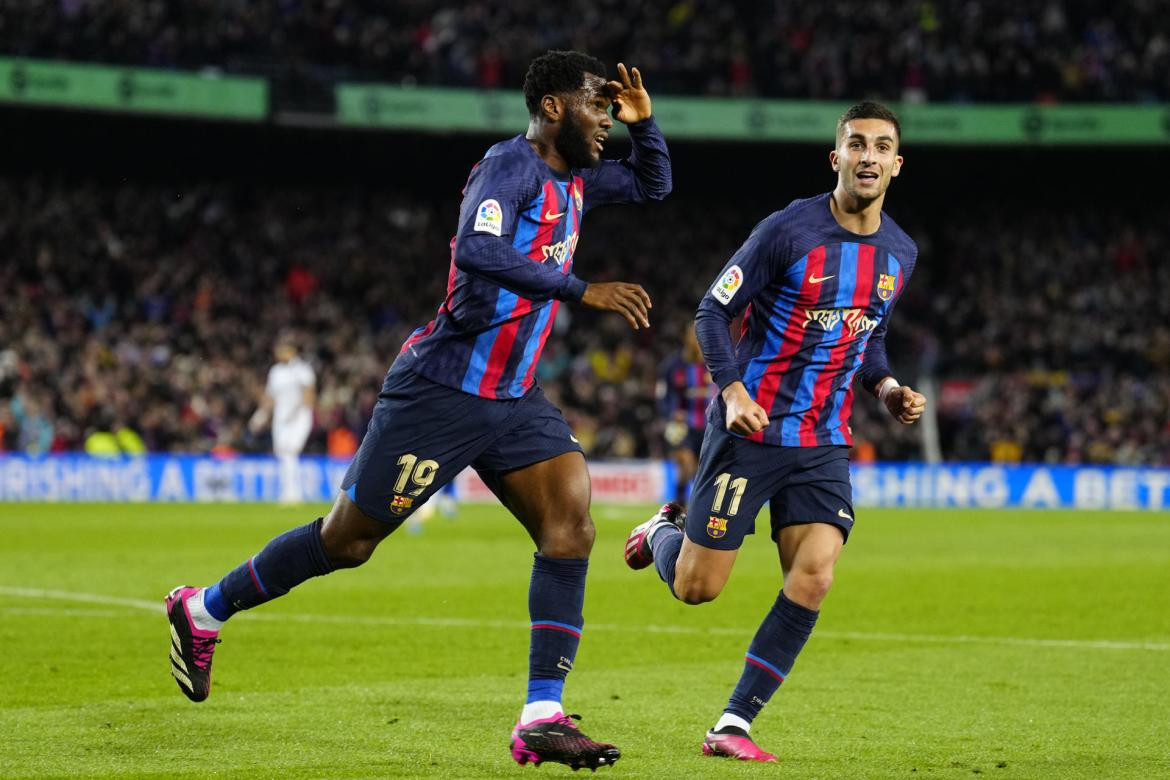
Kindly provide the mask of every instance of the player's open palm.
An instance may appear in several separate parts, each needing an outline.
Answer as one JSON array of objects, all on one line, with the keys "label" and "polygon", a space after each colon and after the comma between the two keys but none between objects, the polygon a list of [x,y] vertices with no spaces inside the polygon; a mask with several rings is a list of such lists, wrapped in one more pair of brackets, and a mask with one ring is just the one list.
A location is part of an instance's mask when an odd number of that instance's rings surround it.
[{"label": "player's open palm", "polygon": [[900,386],[890,391],[885,400],[887,408],[893,417],[901,423],[908,425],[917,421],[923,414],[926,404],[925,396],[913,390],[908,386]]},{"label": "player's open palm", "polygon": [[635,67],[628,71],[623,63],[618,63],[618,80],[608,81],[607,86],[613,106],[613,117],[626,124],[636,123],[652,116],[650,97],[644,87],[640,71]]},{"label": "player's open palm", "polygon": [[652,306],[650,297],[639,284],[621,282],[588,284],[581,301],[584,305],[600,310],[617,312],[623,316],[635,331],[642,327],[649,327],[648,311]]}]

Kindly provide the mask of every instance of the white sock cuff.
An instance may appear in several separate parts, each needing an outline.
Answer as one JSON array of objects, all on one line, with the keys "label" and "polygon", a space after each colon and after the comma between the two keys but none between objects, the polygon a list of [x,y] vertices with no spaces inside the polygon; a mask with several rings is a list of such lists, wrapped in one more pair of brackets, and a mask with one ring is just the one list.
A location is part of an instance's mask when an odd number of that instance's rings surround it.
[{"label": "white sock cuff", "polygon": [[731,726],[739,728],[746,732],[750,732],[751,724],[750,722],[739,716],[725,711],[715,725],[714,730],[717,731],[727,726]]},{"label": "white sock cuff", "polygon": [[187,600],[187,608],[196,627],[206,631],[219,631],[225,623],[213,617],[206,609],[204,602],[205,589],[201,588],[198,592]]},{"label": "white sock cuff", "polygon": [[561,702],[548,700],[530,702],[524,705],[520,718],[520,723],[525,724],[537,720],[551,718],[563,712]]}]

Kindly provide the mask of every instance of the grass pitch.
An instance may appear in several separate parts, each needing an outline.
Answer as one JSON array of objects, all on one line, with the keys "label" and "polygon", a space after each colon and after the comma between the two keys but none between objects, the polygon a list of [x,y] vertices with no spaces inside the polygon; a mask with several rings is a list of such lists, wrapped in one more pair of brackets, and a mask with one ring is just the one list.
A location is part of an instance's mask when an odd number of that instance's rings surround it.
[{"label": "grass pitch", "polygon": [[[1170,776],[1170,520],[1169,514],[862,510],[816,632],[789,678],[755,724],[753,736],[782,758],[779,766],[747,765],[699,756],[702,734],[718,715],[741,669],[743,651],[780,585],[775,550],[763,536],[749,538],[727,590],[714,604],[690,608],[673,601],[652,571],[630,572],[620,560],[626,532],[654,508],[594,507],[599,533],[590,572],[584,640],[565,693],[568,710],[583,713],[585,732],[623,748],[612,777],[969,778],[1149,778]],[[0,505],[0,777],[509,777],[569,775],[566,766],[516,767],[505,747],[523,698],[528,637],[526,599],[532,547],[520,527],[497,507],[463,507],[454,522],[435,519],[419,535],[395,534],[365,567],[305,583],[286,598],[233,619],[216,654],[213,696],[203,704],[188,703],[169,676],[162,597],[174,584],[209,584],[276,534],[325,511],[238,505]]]}]

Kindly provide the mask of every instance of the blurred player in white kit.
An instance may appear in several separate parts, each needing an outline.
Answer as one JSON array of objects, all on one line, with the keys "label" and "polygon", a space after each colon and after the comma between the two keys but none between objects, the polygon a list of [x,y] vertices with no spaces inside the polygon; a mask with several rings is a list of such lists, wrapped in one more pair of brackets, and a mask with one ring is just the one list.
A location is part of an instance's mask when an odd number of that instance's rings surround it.
[{"label": "blurred player in white kit", "polygon": [[298,504],[303,500],[299,468],[299,458],[311,431],[316,394],[316,378],[312,367],[299,356],[296,344],[291,336],[285,334],[275,343],[274,352],[277,362],[269,369],[264,396],[249,425],[254,432],[262,429],[270,415],[273,450],[279,461],[280,477],[280,503],[285,504]]}]

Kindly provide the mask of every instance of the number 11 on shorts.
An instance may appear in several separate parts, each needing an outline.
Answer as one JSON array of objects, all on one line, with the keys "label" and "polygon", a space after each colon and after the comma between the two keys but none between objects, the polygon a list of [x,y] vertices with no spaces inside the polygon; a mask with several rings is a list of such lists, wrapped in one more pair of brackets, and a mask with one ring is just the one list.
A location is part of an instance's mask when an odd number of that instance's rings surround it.
[{"label": "number 11 on shorts", "polygon": [[731,473],[725,472],[718,475],[715,480],[717,490],[712,505],[711,512],[715,514],[722,514],[722,506],[729,488],[733,495],[726,515],[730,517],[736,514],[740,506],[740,502],[748,484],[747,478],[741,477],[733,479]]}]

